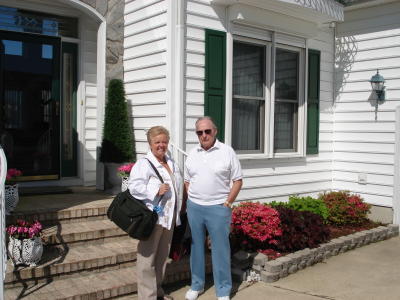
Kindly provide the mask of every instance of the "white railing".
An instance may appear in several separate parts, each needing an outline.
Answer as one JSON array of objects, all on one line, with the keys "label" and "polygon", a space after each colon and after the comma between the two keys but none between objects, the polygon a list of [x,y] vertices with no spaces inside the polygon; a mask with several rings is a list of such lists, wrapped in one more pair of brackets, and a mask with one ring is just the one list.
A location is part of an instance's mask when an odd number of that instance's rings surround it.
[{"label": "white railing", "polygon": [[188,155],[185,151],[180,148],[170,141],[169,143],[170,147],[170,151],[169,151],[172,157],[178,165],[182,174],[181,175],[183,176],[184,165],[185,159]]},{"label": "white railing", "polygon": [[6,256],[5,233],[5,183],[7,171],[7,161],[4,152],[0,144],[0,227],[1,225],[0,232],[0,271],[1,275],[0,286],[0,299],[4,299],[4,281],[6,269]]}]

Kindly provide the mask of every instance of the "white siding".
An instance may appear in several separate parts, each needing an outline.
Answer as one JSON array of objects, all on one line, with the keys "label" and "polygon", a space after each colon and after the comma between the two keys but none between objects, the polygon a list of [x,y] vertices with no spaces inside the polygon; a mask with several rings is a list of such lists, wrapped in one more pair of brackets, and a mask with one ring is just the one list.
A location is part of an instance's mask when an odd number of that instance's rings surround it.
[{"label": "white siding", "polygon": [[79,139],[84,142],[83,161],[83,177],[85,185],[96,185],[96,159],[97,117],[97,109],[98,107],[97,94],[97,35],[98,25],[87,19],[84,22],[82,34],[81,45],[82,49],[81,53],[83,65],[81,66],[82,70],[83,78],[81,78],[81,83],[84,83],[84,110],[83,112],[85,121],[83,125],[83,137]]},{"label": "white siding", "polygon": [[[238,197],[239,201],[249,200],[260,201],[287,200],[289,195],[293,194],[308,195],[315,195],[320,192],[332,189],[332,170],[333,148],[332,144],[333,130],[333,116],[332,112],[333,94],[333,85],[334,37],[332,29],[326,28],[320,30],[316,38],[308,41],[309,47],[321,51],[321,114],[320,137],[320,154],[302,158],[274,159],[257,159],[241,160],[244,176],[244,186]],[[210,1],[204,0],[188,0],[186,8],[187,23],[186,30],[186,56],[185,80],[186,88],[185,92],[186,130],[185,140],[187,151],[197,144],[197,138],[194,132],[194,123],[196,119],[204,115],[204,85],[205,43],[204,29],[207,28],[216,30],[225,31],[225,7],[210,5]]]},{"label": "white siding", "polygon": [[[400,30],[399,26],[400,14],[400,3],[394,3],[345,12],[345,22],[337,27],[337,36],[336,73],[336,101],[334,113],[334,142],[333,189],[344,189],[360,193],[366,201],[372,204],[391,207],[393,199],[393,190],[395,127],[395,107],[400,105]],[[375,106],[375,95],[371,90],[369,80],[376,72],[377,67],[386,81],[386,101]],[[366,184],[359,182],[359,176],[366,177]]]},{"label": "white siding", "polygon": [[145,131],[152,126],[159,125],[167,125],[167,52],[167,15],[168,1],[164,0],[136,0],[134,1],[126,1],[124,16],[125,20],[124,45],[124,78],[126,94],[130,108],[130,115],[133,120],[133,124],[136,150],[139,155],[142,155],[148,151],[148,146],[145,135]]}]

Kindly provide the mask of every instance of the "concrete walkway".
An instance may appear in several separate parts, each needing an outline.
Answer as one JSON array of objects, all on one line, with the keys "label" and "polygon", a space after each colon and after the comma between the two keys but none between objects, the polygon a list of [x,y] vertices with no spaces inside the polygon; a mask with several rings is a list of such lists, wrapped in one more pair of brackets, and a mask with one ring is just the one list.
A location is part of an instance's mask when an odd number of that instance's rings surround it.
[{"label": "concrete walkway", "polygon": [[[364,246],[330,258],[326,261],[300,271],[276,282],[268,284],[260,282],[252,285],[245,283],[235,287],[236,291],[232,296],[232,300],[262,300],[266,299],[289,300],[316,300],[320,299],[351,300],[400,300],[400,238],[396,237],[391,239]],[[168,291],[177,300],[183,300],[189,284],[177,286],[169,286]],[[205,293],[197,299],[201,300],[216,300],[215,291],[211,279]]]}]

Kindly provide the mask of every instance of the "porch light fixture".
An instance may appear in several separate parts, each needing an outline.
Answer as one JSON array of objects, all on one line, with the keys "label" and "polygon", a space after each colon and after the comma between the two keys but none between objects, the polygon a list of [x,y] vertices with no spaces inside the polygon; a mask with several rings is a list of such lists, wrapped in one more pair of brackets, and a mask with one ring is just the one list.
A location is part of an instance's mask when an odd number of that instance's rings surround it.
[{"label": "porch light fixture", "polygon": [[379,69],[378,69],[376,74],[375,75],[371,77],[370,84],[371,82],[372,89],[377,95],[378,96],[378,100],[382,100],[381,101],[385,100],[385,87],[384,85],[385,81],[383,77],[379,73]]}]

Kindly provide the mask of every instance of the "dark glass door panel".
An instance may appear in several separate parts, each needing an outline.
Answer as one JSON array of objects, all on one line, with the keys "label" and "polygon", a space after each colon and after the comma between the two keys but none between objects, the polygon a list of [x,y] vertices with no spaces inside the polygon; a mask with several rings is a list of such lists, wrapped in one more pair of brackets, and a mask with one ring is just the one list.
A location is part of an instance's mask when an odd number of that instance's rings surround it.
[{"label": "dark glass door panel", "polygon": [[62,119],[61,124],[62,128],[61,159],[61,171],[63,177],[77,176],[77,118],[76,120],[77,100],[77,44],[63,42],[62,45],[62,111]]},{"label": "dark glass door panel", "polygon": [[10,168],[16,168],[22,171],[26,180],[49,179],[58,179],[60,172],[60,151],[59,147],[60,135],[60,39],[30,34],[0,31],[1,52],[2,60],[1,70],[3,79],[0,94],[0,106],[2,119],[0,123],[0,132],[1,142],[5,150]]}]

